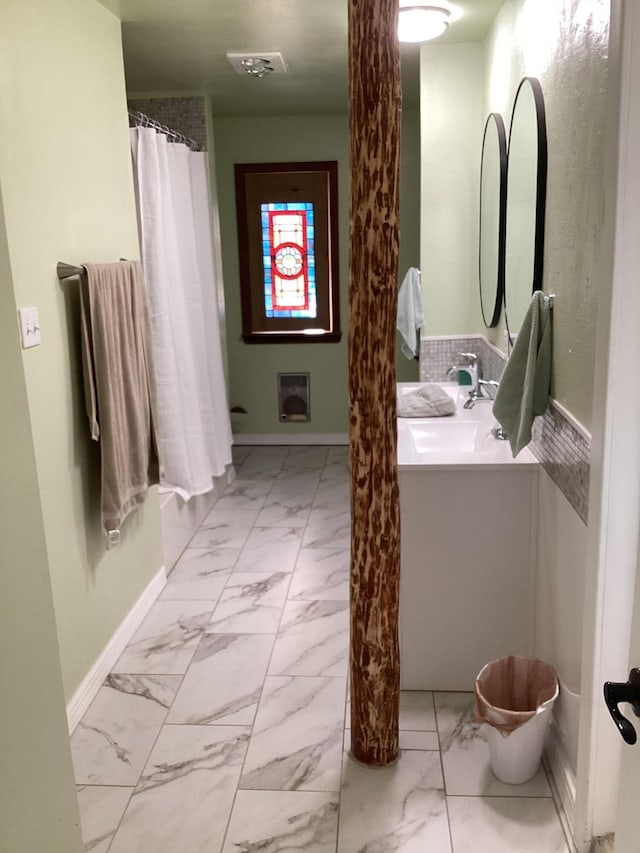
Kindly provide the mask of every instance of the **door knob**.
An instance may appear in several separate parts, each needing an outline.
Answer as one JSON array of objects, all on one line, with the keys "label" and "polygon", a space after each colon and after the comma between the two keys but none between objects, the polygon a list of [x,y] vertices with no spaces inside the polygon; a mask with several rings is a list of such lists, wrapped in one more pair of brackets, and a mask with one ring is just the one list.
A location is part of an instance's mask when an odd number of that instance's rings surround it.
[{"label": "door knob", "polygon": [[633,723],[621,713],[618,706],[623,701],[631,704],[635,715],[640,718],[640,668],[635,668],[630,671],[629,681],[625,683],[605,682],[604,687],[604,696],[607,707],[619,731],[625,742],[631,745],[636,744],[637,736]]}]

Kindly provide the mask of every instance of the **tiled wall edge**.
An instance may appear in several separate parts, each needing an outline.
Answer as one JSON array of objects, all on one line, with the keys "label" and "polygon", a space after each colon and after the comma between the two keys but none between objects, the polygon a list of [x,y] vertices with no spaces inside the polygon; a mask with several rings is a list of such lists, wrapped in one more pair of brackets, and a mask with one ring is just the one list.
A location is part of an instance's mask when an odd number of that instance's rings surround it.
[{"label": "tiled wall edge", "polygon": [[421,335],[421,341],[452,341],[459,340],[476,339],[482,341],[488,345],[492,346],[482,334],[476,333],[471,333],[467,334],[461,334],[453,335],[455,334],[439,335]]},{"label": "tiled wall edge", "polygon": [[206,151],[207,145],[205,99],[201,96],[184,96],[182,97],[148,98],[131,98],[128,102],[129,108],[140,111],[172,130],[176,131],[193,140]]},{"label": "tiled wall edge", "polygon": [[590,440],[567,419],[561,407],[551,399],[544,415],[535,419],[534,423],[530,448],[543,467],[545,471],[569,502],[584,523],[588,524],[588,514],[591,444]]},{"label": "tiled wall edge", "polygon": [[549,405],[553,406],[590,445],[591,441],[591,433],[560,403],[553,398],[549,398]]},{"label": "tiled wall edge", "polygon": [[[558,402],[550,398],[545,414],[535,420],[530,448],[549,476],[585,524],[588,522],[588,503],[591,445],[591,434]],[[461,351],[474,351],[480,357],[483,378],[500,380],[506,359],[505,354],[481,335],[451,335],[447,336],[425,336],[421,338],[420,359],[420,380],[426,382],[447,381],[446,369],[455,362],[456,354]]]}]

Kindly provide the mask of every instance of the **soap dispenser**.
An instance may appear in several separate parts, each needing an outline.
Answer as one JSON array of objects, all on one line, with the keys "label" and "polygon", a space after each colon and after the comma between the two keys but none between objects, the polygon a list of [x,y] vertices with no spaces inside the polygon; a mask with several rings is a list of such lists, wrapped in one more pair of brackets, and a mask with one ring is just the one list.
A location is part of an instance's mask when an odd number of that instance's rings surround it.
[{"label": "soap dispenser", "polygon": [[478,386],[478,357],[473,353],[457,353],[461,363],[456,367],[458,385],[467,388],[471,391],[475,391]]},{"label": "soap dispenser", "polygon": [[477,387],[477,367],[474,365],[465,365],[457,367],[457,377],[458,385],[468,387],[470,391]]}]

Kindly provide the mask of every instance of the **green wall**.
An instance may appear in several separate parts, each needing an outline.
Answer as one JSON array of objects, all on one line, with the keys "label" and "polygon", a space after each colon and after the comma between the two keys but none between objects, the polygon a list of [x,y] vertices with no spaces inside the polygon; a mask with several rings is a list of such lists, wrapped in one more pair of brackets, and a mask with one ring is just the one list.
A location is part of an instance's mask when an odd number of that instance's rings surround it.
[{"label": "green wall", "polygon": [[[248,415],[232,415],[234,432],[271,435],[304,434],[347,434],[348,241],[349,201],[348,122],[346,114],[234,118],[214,118],[215,152],[224,270],[230,406],[244,406]],[[339,172],[340,281],[342,342],[336,344],[276,345],[250,345],[242,343],[234,179],[233,164],[241,162],[287,162],[337,159]],[[418,266],[419,173],[417,115],[409,110],[403,120],[403,171],[401,187],[401,242],[400,277],[409,266]],[[283,424],[278,421],[276,385],[278,372],[310,372],[310,397],[311,421],[306,424]],[[399,356],[399,378],[417,378],[417,366]]]},{"label": "green wall", "polygon": [[480,44],[445,44],[429,43],[421,46],[421,261],[426,335],[459,335],[477,332],[480,315],[478,288],[478,209],[481,143],[482,139],[482,52]]},{"label": "green wall", "polygon": [[2,204],[0,197],[0,393],[2,401],[0,424],[0,576],[0,752],[2,759],[0,785],[0,849],[5,853],[46,850],[52,853],[74,853],[82,849],[73,773],[69,746],[47,553],[26,389],[20,349],[16,333],[16,306],[13,293]]},{"label": "green wall", "polygon": [[[420,150],[420,113],[416,110],[403,110],[401,138],[400,195],[400,240],[399,273],[400,283],[410,266],[420,268],[420,179],[421,173]],[[418,381],[419,375],[418,361],[408,360],[400,351],[401,337],[397,335],[397,354],[396,365],[398,381]],[[424,275],[421,282],[424,288]]]},{"label": "green wall", "polygon": [[[123,544],[105,552],[99,516],[99,446],[89,438],[81,385],[77,280],[57,281],[56,262],[110,261],[138,257],[137,229],[129,147],[119,21],[95,0],[8,0],[0,10],[0,55],[3,61],[0,82],[0,171],[15,305],[39,308],[42,345],[22,351],[20,369],[24,372],[37,474],[35,483],[26,482],[25,487],[39,489],[44,536],[55,606],[62,673],[67,702],[162,563],[158,504],[155,489],[144,509],[131,516],[123,527]],[[16,522],[25,541],[33,535],[33,519],[27,513]],[[3,363],[3,371],[16,369]]]},{"label": "green wall", "polygon": [[517,85],[524,75],[539,78],[544,96],[547,127],[548,168],[543,290],[556,295],[553,312],[553,337],[552,396],[572,413],[587,429],[591,428],[599,283],[606,270],[601,265],[603,257],[604,187],[604,145],[607,127],[607,110],[610,2],[604,0],[591,4],[588,14],[571,0],[536,5],[524,0],[506,0],[484,44],[484,86],[486,111],[501,112],[508,128]]},{"label": "green wall", "polygon": [[548,169],[543,291],[556,294],[553,316],[552,396],[589,430],[591,426],[598,290],[602,274],[604,203],[604,144],[606,128],[609,2],[595,2],[587,15],[571,0],[537,4],[523,0],[506,0],[483,44],[424,45],[421,49],[421,97],[422,153],[421,247],[427,335],[482,333],[503,352],[506,346],[504,317],[495,330],[485,330],[480,311],[477,272],[479,173],[483,126],[489,111],[502,114],[508,132],[514,96],[523,75],[540,79],[545,99],[548,147]]}]

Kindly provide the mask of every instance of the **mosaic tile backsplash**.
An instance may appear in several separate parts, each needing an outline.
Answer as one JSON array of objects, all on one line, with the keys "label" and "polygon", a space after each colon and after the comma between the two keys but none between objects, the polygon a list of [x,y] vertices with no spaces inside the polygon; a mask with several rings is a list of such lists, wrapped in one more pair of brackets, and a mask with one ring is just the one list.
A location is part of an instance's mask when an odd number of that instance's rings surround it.
[{"label": "mosaic tile backsplash", "polygon": [[499,352],[488,344],[486,340],[478,335],[467,337],[443,338],[422,338],[420,353],[420,380],[424,382],[434,382],[451,381],[451,376],[447,376],[447,371],[453,366],[461,363],[459,353],[473,353],[478,356],[480,368],[480,376],[487,380],[499,380],[503,372],[505,361]]},{"label": "mosaic tile backsplash", "polygon": [[533,427],[530,449],[542,465],[544,469],[572,506],[584,523],[588,524],[590,462],[591,452],[590,441],[582,435],[555,405],[551,400],[544,415],[535,419]]},{"label": "mosaic tile backsplash", "polygon": [[[528,447],[586,525],[588,521],[588,502],[591,449],[590,440],[578,430],[551,399],[544,415],[535,419],[533,427],[532,440]],[[451,381],[451,377],[447,375],[447,370],[460,362],[459,353],[472,352],[478,356],[481,378],[499,381],[505,366],[505,357],[481,336],[443,338],[422,338],[420,352],[420,380],[424,382],[436,382]]]},{"label": "mosaic tile backsplash", "polygon": [[176,131],[193,140],[199,145],[202,150],[207,150],[207,142],[205,108],[205,97],[176,97],[174,98],[140,99],[128,100],[128,107],[133,110],[139,111],[172,130]]}]

